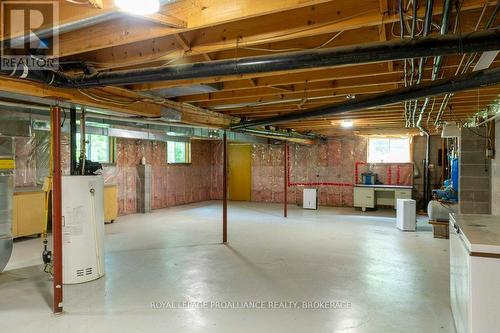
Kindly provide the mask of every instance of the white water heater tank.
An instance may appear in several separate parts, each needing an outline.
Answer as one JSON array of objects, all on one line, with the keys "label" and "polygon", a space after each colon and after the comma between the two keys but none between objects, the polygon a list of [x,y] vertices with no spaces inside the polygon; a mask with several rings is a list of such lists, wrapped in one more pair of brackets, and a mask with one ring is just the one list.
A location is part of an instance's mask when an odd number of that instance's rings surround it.
[{"label": "white water heater tank", "polygon": [[76,284],[91,281],[101,277],[105,274],[104,261],[104,212],[103,203],[104,181],[102,176],[63,176],[62,180],[63,248],[63,284]]}]

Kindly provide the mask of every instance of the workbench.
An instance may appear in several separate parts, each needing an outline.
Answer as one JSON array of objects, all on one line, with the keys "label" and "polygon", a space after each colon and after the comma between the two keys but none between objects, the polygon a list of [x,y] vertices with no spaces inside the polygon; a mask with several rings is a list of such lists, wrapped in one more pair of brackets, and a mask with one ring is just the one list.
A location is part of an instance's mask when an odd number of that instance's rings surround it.
[{"label": "workbench", "polygon": [[354,207],[360,207],[364,212],[368,208],[374,208],[377,206],[391,206],[395,209],[397,205],[397,199],[411,199],[413,186],[393,185],[372,185],[356,184],[354,187]]}]

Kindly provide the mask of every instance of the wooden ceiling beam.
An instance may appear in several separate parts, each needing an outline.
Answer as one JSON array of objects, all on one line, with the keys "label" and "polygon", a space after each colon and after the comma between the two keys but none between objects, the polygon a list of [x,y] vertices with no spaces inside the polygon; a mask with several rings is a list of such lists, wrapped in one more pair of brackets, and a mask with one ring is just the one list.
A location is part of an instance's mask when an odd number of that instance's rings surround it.
[{"label": "wooden ceiling beam", "polygon": [[137,16],[137,17],[143,20],[162,25],[167,27],[179,29],[183,29],[187,28],[187,23],[186,21],[174,16],[162,13],[157,13],[153,14],[145,15]]},{"label": "wooden ceiling beam", "polygon": [[119,46],[145,41],[153,40],[163,37],[196,29],[233,22],[255,17],[327,2],[329,0],[297,0],[263,1],[256,2],[251,0],[222,0],[216,1],[202,0],[195,3],[188,1],[182,1],[164,6],[164,10],[171,16],[187,22],[187,27],[182,29],[172,28],[159,25],[140,24],[141,19],[132,21],[128,19],[115,20],[86,29],[67,33],[60,36],[60,52],[62,57],[89,52],[112,47],[116,49]]},{"label": "wooden ceiling beam", "polygon": [[[280,101],[283,103],[296,103],[296,100],[304,99],[309,101],[313,101],[316,99],[323,99],[339,97],[345,97],[349,95],[362,96],[366,94],[371,94],[383,92],[392,89],[394,83],[388,82],[375,85],[352,87],[327,88],[315,91],[300,91],[288,93],[283,92],[262,97],[258,96],[242,97],[236,97],[227,99],[215,100],[210,100],[198,103],[200,107],[208,108],[227,105],[231,105],[245,103],[263,103],[276,101]],[[482,92],[484,94],[488,92],[496,93],[500,90],[494,86],[489,88],[485,88]]]},{"label": "wooden ceiling beam", "polygon": [[[72,103],[80,105],[134,115],[154,118],[160,117],[162,109],[171,108],[181,113],[181,123],[203,125],[214,127],[227,128],[234,118],[229,117],[218,113],[214,113],[194,107],[190,105],[171,101],[166,101],[162,103],[157,103],[146,101],[147,100],[120,104],[103,100],[98,100],[93,93],[91,97],[91,95],[83,93],[77,90],[63,89],[42,85],[27,81],[2,78],[0,81],[0,91],[21,94],[28,94],[31,96]],[[104,88],[94,90],[98,93],[102,93],[111,94],[117,98],[126,98],[130,99],[139,97],[132,92],[128,92],[119,88]]]},{"label": "wooden ceiling beam", "polygon": [[284,95],[301,92],[307,95],[307,92],[336,89],[343,89],[373,86],[378,86],[381,82],[397,84],[402,80],[401,74],[397,73],[389,73],[376,77],[368,77],[363,80],[355,79],[350,79],[323,81],[279,86],[269,86],[254,88],[216,92],[183,96],[176,98],[177,101],[190,103],[195,102],[200,102],[231,99],[237,98],[270,96],[276,95],[277,91]]},{"label": "wooden ceiling beam", "polygon": [[0,81],[0,90],[6,92],[20,94],[28,94],[32,96],[75,103],[91,107],[106,109],[113,111],[135,115],[150,117],[159,117],[160,115],[161,106],[151,103],[138,103],[134,105],[121,106],[110,103],[96,101],[84,95],[77,90],[61,89],[43,85],[27,81],[10,79],[2,77]]},{"label": "wooden ceiling beam", "polygon": [[[271,15],[266,19],[266,14],[271,13],[264,11],[259,20],[246,20],[247,29],[240,25],[236,31],[225,24],[219,35],[218,26],[225,21],[214,22],[207,31],[196,31],[192,38],[191,49],[194,54],[203,54],[273,43],[287,40],[291,40],[363,28],[376,27],[399,21],[399,16],[394,14],[388,15],[381,14],[376,2],[368,1],[361,12],[356,3],[351,1],[334,2],[322,1],[306,1],[301,4],[307,6],[315,2],[331,10],[321,10],[329,14],[333,12],[338,15],[321,15],[313,10],[308,16],[311,24],[304,28],[303,15],[290,15],[284,20]],[[117,26],[103,26],[104,32],[94,31],[93,35],[99,37],[85,43],[73,43],[71,36],[61,35],[61,57],[103,49],[99,54],[94,55],[95,61],[107,64],[118,63],[124,66],[126,61],[136,64],[141,58],[143,63],[157,60],[162,61],[171,61],[179,56],[168,49],[169,39],[164,38],[175,32],[165,31],[156,35],[156,30],[152,29],[142,34],[137,34],[140,38],[136,40],[130,40],[136,33],[128,27],[126,36],[118,36],[115,42],[109,31],[122,31],[125,27],[119,22],[114,22]],[[483,0],[465,0],[462,6],[462,11],[483,7]],[[189,29],[176,32],[186,32],[203,27],[207,24],[203,22],[197,27],[188,22]],[[434,15],[440,15],[442,11],[442,5],[435,5]],[[282,12],[293,10],[294,6],[283,6]],[[253,16],[242,15],[238,20],[243,20]],[[291,0],[283,1],[293,3],[298,1]],[[142,52],[130,52],[135,49]],[[250,0],[237,0],[243,2]],[[276,1],[268,1],[274,4]],[[104,50],[112,46],[112,49]]]}]

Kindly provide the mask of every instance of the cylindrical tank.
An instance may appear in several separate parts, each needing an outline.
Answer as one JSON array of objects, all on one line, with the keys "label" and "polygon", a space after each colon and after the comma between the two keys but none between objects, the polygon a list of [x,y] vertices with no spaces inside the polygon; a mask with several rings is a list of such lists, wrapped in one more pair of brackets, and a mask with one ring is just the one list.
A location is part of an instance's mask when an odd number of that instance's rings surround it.
[{"label": "cylindrical tank", "polygon": [[2,272],[7,264],[11,256],[13,246],[12,231],[12,213],[13,191],[13,176],[14,162],[13,143],[11,138],[5,137],[0,137],[0,272]]},{"label": "cylindrical tank", "polygon": [[458,210],[458,205],[456,204],[445,204],[440,202],[436,200],[433,200],[429,202],[427,210],[429,217],[430,220],[441,221],[449,221],[449,214],[452,213],[456,213]]},{"label": "cylindrical tank", "polygon": [[73,284],[91,281],[101,277],[105,274],[104,259],[104,212],[103,203],[104,181],[102,176],[63,176],[62,181],[63,232],[63,284]]}]

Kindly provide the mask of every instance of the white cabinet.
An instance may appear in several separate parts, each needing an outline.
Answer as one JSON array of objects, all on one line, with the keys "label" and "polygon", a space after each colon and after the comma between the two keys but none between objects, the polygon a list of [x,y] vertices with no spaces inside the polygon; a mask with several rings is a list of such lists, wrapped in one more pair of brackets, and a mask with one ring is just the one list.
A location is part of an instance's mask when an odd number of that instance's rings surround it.
[{"label": "white cabinet", "polygon": [[397,228],[403,231],[416,231],[416,204],[415,200],[409,199],[399,199],[397,202],[397,215],[396,222]]},{"label": "white cabinet", "polygon": [[375,206],[375,191],[373,188],[363,187],[355,187],[354,190],[354,207],[361,207],[364,212],[367,208],[374,208]]},{"label": "white cabinet", "polygon": [[470,265],[470,257],[467,249],[453,225],[452,223],[450,226],[450,300],[452,311],[454,316],[457,333],[465,333],[469,332],[469,311],[470,289],[469,271]]},{"label": "white cabinet", "polygon": [[461,215],[451,214],[450,223],[450,301],[457,333],[474,333],[499,332],[500,324],[500,317],[498,313],[500,296],[500,216],[482,215]]},{"label": "white cabinet", "polygon": [[354,186],[354,207],[360,207],[364,211],[368,208],[373,208],[376,206],[392,206],[396,209],[398,199],[412,199],[412,186],[384,185],[363,185],[359,184]]},{"label": "white cabinet", "polygon": [[318,206],[318,201],[317,196],[318,190],[316,189],[304,189],[303,192],[303,208],[305,209],[309,209],[316,210]]},{"label": "white cabinet", "polygon": [[395,199],[394,206],[396,209],[398,199],[412,199],[412,190],[410,189],[399,189],[395,191]]}]

